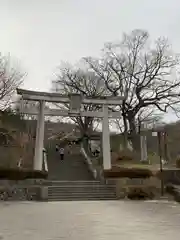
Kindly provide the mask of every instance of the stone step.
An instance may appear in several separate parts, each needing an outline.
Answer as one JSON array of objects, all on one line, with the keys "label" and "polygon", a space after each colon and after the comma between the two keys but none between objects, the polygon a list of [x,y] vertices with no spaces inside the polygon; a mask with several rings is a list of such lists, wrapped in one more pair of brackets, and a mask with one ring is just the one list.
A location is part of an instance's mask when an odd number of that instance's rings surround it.
[{"label": "stone step", "polygon": [[115,187],[111,186],[87,186],[81,185],[83,186],[50,186],[48,187],[48,191],[53,193],[58,192],[66,192],[64,193],[71,192],[69,193],[78,192],[84,192],[89,193],[96,192],[94,193],[103,192],[113,192],[115,191]]},{"label": "stone step", "polygon": [[85,184],[74,185],[76,184],[72,185],[74,184],[70,185],[66,185],[60,184],[62,185],[48,185],[48,187],[50,187],[54,189],[59,188],[66,188],[64,189],[73,188],[75,189],[78,188],[90,189],[91,188],[96,189],[100,188],[100,189],[104,188],[108,189],[106,188],[112,189],[116,186],[112,185],[102,185],[104,184],[100,185],[99,184],[95,185],[91,185]]},{"label": "stone step", "polygon": [[62,195],[66,196],[70,195],[68,196],[74,195],[81,196],[81,195],[96,196],[105,195],[103,196],[110,195],[116,195],[115,192],[106,191],[98,192],[84,192],[81,191],[77,192],[48,192],[48,196],[62,196]]},{"label": "stone step", "polygon": [[76,193],[60,193],[48,194],[48,198],[49,200],[56,199],[82,199],[86,198],[88,199],[93,198],[100,199],[98,198],[102,199],[105,198],[103,199],[111,198],[116,199],[116,194],[112,192],[110,193],[111,192],[92,193],[91,194],[84,192],[80,192]]},{"label": "stone step", "polygon": [[57,188],[55,189],[48,189],[49,192],[71,192],[69,193],[74,192],[89,192],[87,193],[96,192],[104,192],[102,191],[108,192],[108,191],[110,192],[116,190],[113,188],[96,188],[98,189],[91,188],[87,189],[83,188]]},{"label": "stone step", "polygon": [[80,197],[82,198],[78,197],[77,198],[71,197],[68,198],[66,197],[50,198],[48,201],[107,201],[116,200],[116,198],[114,197],[103,197],[105,196],[101,197],[97,197],[91,196],[93,197],[88,196],[86,197]]},{"label": "stone step", "polygon": [[46,186],[57,187],[86,187],[84,188],[88,187],[92,187],[96,188],[101,187],[106,187],[106,188],[110,187],[112,188],[116,186],[113,184],[96,183],[90,183],[86,182],[88,183],[80,182],[68,182],[66,183],[60,182],[58,183],[44,183],[42,184]]},{"label": "stone step", "polygon": [[66,185],[65,186],[62,185],[58,186],[48,186],[49,189],[53,191],[59,190],[58,189],[62,191],[65,190],[65,191],[67,190],[68,191],[73,190],[71,191],[81,190],[86,191],[93,190],[97,191],[98,190],[100,191],[104,189],[112,190],[115,189],[115,186],[97,185],[92,186],[92,185]]},{"label": "stone step", "polygon": [[58,196],[62,195],[60,196],[65,195],[74,195],[72,194],[76,195],[80,195],[78,196],[83,195],[90,195],[88,196],[95,195],[104,195],[102,194],[106,195],[111,194],[115,194],[115,192],[111,191],[105,191],[105,190],[101,192],[85,192],[81,191],[73,192],[66,192],[58,191],[54,192],[48,191],[48,196],[51,196],[56,195],[56,196],[60,195]]},{"label": "stone step", "polygon": [[76,181],[78,180],[74,181],[69,181],[53,180],[47,180],[43,182],[45,183],[43,184],[50,185],[59,185],[57,186],[62,185],[82,185],[82,184],[86,185],[90,185],[94,184],[92,185],[100,184],[104,185],[104,183],[102,183],[99,181]]},{"label": "stone step", "polygon": [[48,185],[48,200],[51,201],[63,201],[68,200],[66,201],[75,200],[115,200],[117,199],[116,195],[115,186],[114,184],[104,184],[98,181],[58,181],[56,182],[51,182],[51,185]]},{"label": "stone step", "polygon": [[61,200],[62,199],[81,199],[79,200],[83,199],[87,198],[88,199],[93,198],[100,199],[98,198],[102,199],[104,198],[105,199],[110,198],[116,200],[116,198],[117,200],[116,195],[111,194],[113,195],[108,194],[96,195],[83,194],[79,195],[79,194],[77,195],[57,195],[49,196],[48,199],[49,201],[53,199]]},{"label": "stone step", "polygon": [[77,194],[79,195],[56,195],[50,196],[48,197],[49,201],[51,199],[80,199],[89,198],[87,199],[92,198],[97,198],[95,199],[101,198],[99,199],[106,198],[104,199],[109,198],[114,198],[115,200],[116,196],[115,194],[109,194],[103,195],[105,194],[97,195],[81,194],[82,195]]},{"label": "stone step", "polygon": [[77,196],[86,195],[90,196],[94,196],[109,195],[114,195],[112,196],[116,195],[115,192],[109,192],[105,191],[107,192],[103,191],[105,192],[90,192],[92,193],[86,192],[71,192],[73,193],[69,192],[55,192],[51,193],[53,192],[48,192],[48,196],[63,196],[61,195],[68,196],[72,196],[70,195],[74,196],[72,195]]}]

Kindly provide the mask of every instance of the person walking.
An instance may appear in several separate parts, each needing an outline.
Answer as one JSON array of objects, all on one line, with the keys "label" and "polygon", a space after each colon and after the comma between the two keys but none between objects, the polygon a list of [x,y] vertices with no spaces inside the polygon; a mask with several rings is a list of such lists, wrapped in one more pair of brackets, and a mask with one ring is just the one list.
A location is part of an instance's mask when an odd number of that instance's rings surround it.
[{"label": "person walking", "polygon": [[59,148],[59,147],[56,143],[56,152],[58,152]]},{"label": "person walking", "polygon": [[64,148],[60,148],[59,151],[60,155],[60,159],[63,160],[64,160]]}]

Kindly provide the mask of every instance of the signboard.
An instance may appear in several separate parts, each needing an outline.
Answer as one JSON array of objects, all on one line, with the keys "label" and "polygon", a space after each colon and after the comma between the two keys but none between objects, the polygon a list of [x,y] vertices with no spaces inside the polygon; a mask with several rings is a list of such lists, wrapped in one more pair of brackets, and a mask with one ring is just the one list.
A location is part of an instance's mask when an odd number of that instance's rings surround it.
[{"label": "signboard", "polygon": [[157,132],[152,132],[152,136],[157,137],[158,133],[157,135]]},{"label": "signboard", "polygon": [[69,113],[73,115],[74,114],[76,114],[80,112],[81,105],[81,101],[82,99],[80,94],[71,94],[70,97],[70,109]]}]

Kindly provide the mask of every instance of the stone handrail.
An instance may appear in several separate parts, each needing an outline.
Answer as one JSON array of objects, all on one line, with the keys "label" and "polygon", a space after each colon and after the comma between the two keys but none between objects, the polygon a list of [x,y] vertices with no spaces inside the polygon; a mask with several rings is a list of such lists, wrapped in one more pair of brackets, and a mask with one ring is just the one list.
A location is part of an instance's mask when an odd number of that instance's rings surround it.
[{"label": "stone handrail", "polygon": [[[43,150],[43,162],[45,170],[46,171],[48,172],[48,168],[47,159],[47,155],[46,150]],[[22,167],[22,160],[24,159],[20,158],[17,164],[19,169],[20,168]]]},{"label": "stone handrail", "polygon": [[92,162],[90,158],[86,152],[83,146],[81,144],[81,152],[85,159],[90,171],[92,172],[94,179],[97,179],[97,171],[98,170],[94,169]]},{"label": "stone handrail", "polygon": [[22,164],[22,156],[19,160],[17,166],[18,164],[18,168],[21,168]]},{"label": "stone handrail", "polygon": [[45,171],[48,172],[47,158],[47,154],[45,150],[43,152],[43,160]]}]

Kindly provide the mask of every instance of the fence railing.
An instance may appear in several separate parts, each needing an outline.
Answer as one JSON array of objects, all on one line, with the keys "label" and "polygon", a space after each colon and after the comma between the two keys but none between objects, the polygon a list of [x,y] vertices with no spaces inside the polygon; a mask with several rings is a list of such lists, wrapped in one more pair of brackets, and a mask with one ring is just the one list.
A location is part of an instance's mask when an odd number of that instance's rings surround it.
[{"label": "fence railing", "polygon": [[48,172],[48,168],[47,159],[47,154],[46,150],[43,150],[43,158],[44,170]]}]

